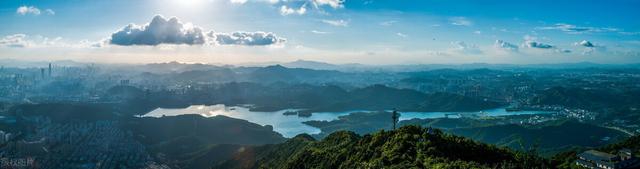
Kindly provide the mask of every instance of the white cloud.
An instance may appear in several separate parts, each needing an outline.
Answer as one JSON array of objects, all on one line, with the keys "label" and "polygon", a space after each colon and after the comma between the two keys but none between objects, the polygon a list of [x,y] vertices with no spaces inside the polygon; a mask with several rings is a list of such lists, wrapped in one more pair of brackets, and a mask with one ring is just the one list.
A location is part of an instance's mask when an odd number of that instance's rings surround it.
[{"label": "white cloud", "polygon": [[123,46],[142,45],[154,46],[162,44],[167,44],[204,45],[208,44],[223,45],[242,45],[253,46],[276,45],[280,45],[287,41],[283,38],[279,37],[272,33],[263,32],[259,31],[255,32],[243,32],[223,33],[211,31],[205,34],[201,28],[194,26],[190,23],[184,24],[174,17],[167,19],[159,15],[153,18],[151,22],[143,26],[131,24],[112,34],[109,40],[107,39],[108,44],[118,45]]},{"label": "white cloud", "polygon": [[455,41],[457,42],[453,42],[450,44],[454,45],[454,51],[465,54],[480,54],[484,53],[478,48],[478,46],[471,44],[466,44],[465,42],[461,41]]},{"label": "white cloud", "polygon": [[396,21],[393,20],[389,21],[385,21],[380,23],[381,26],[391,26],[396,23],[398,22]]},{"label": "white cloud", "polygon": [[312,30],[309,32],[316,34],[328,34],[329,32],[320,31],[316,30]]},{"label": "white cloud", "polygon": [[534,36],[528,35],[526,35],[523,37],[525,41],[524,42],[522,45],[524,47],[530,48],[545,49],[552,49],[556,48],[555,46],[548,44],[540,42],[537,41],[538,38]]},{"label": "white cloud", "polygon": [[20,15],[39,15],[43,13],[49,15],[55,15],[56,13],[54,10],[50,9],[45,9],[44,12],[38,8],[34,6],[21,6],[16,9],[16,13]]},{"label": "white cloud", "polygon": [[41,14],[41,10],[36,7],[32,6],[21,6],[17,8],[16,13],[20,15],[25,15],[30,14],[35,15],[39,15]]},{"label": "white cloud", "polygon": [[632,35],[632,36],[636,35],[640,35],[640,32],[626,32],[622,31],[624,32],[619,32],[620,34],[625,35]]},{"label": "white cloud", "polygon": [[317,8],[321,6],[327,5],[335,9],[336,8],[340,8],[344,7],[344,4],[345,0],[311,0],[311,3]]},{"label": "white cloud", "polygon": [[595,44],[592,43],[592,42],[585,40],[582,41],[574,43],[574,45],[578,46],[589,47],[589,48],[596,47]]},{"label": "white cloud", "polygon": [[238,4],[243,4],[247,2],[247,0],[230,0],[231,3]]},{"label": "white cloud", "polygon": [[188,26],[191,24],[184,24],[174,17],[167,19],[159,15],[156,15],[149,24],[142,26],[131,24],[114,33],[111,35],[110,44],[126,46],[135,45],[148,45],[171,44],[189,44],[187,45],[201,44],[205,44],[205,37],[201,28],[192,26]]},{"label": "white cloud", "polygon": [[282,5],[280,9],[280,14],[282,15],[286,15],[295,14],[302,15],[306,13],[306,5],[302,5],[299,9],[290,8],[285,5]]},{"label": "white cloud", "polygon": [[207,34],[207,36],[215,40],[215,43],[219,45],[237,45],[256,46],[277,45],[281,45],[285,43],[286,39],[281,38],[270,32],[244,32],[222,33],[216,33],[212,31]]},{"label": "white cloud", "polygon": [[558,53],[568,54],[573,52],[571,51],[573,50],[560,48],[554,45],[549,44],[536,41],[536,39],[538,38],[527,35],[525,35],[525,40],[522,46],[527,48],[536,49],[541,49],[547,51],[554,51]]},{"label": "white cloud", "polygon": [[622,29],[611,27],[597,27],[579,26],[570,24],[562,23],[557,23],[552,26],[536,27],[536,29],[541,30],[555,30],[564,32],[570,34],[575,34],[596,33],[617,33],[623,35],[627,35],[631,36],[640,35],[640,32],[634,32],[626,31]]},{"label": "white cloud", "polygon": [[41,48],[45,47],[64,48],[80,48],[93,47],[93,44],[97,44],[95,42],[91,42],[87,40],[80,41],[78,42],[74,42],[64,41],[62,37],[56,37],[52,38],[39,35],[30,36],[23,34],[13,34],[15,35],[10,35],[0,38],[0,47],[21,48]]},{"label": "white cloud", "polygon": [[347,27],[348,25],[348,21],[342,20],[322,20],[322,22],[330,25],[335,26]]},{"label": "white cloud", "polygon": [[29,44],[27,40],[26,39],[26,35],[24,34],[16,34],[12,35],[9,35],[4,37],[0,39],[0,46],[10,47],[17,48],[23,48],[29,46]]},{"label": "white cloud", "polygon": [[606,27],[599,28],[597,27],[585,27],[562,23],[559,23],[552,26],[541,27],[537,27],[536,29],[543,30],[557,30],[572,34],[592,33],[595,32],[617,32],[620,30],[616,28]]},{"label": "white cloud", "polygon": [[42,45],[49,46],[54,46],[58,44],[59,44],[62,39],[62,37],[57,37],[53,38],[44,37],[43,36]]},{"label": "white cloud", "polygon": [[453,18],[449,18],[450,24],[458,26],[472,26],[473,24],[473,22],[468,19],[464,17],[451,17]]},{"label": "white cloud", "polygon": [[548,44],[539,42],[532,40],[527,40],[524,42],[524,46],[530,48],[547,49],[551,49],[555,48],[555,46]]},{"label": "white cloud", "polygon": [[590,41],[584,40],[583,40],[579,42],[575,42],[574,45],[577,46],[584,47],[584,49],[582,53],[584,55],[589,55],[595,53],[595,52],[606,51],[606,47],[604,45],[596,44]]},{"label": "white cloud", "polygon": [[496,40],[494,44],[494,47],[498,49],[501,49],[511,51],[518,51],[518,46],[514,44],[501,40]]},{"label": "white cloud", "polygon": [[49,15],[55,15],[56,14],[55,11],[54,11],[51,9],[46,9],[45,12],[46,13]]},{"label": "white cloud", "polygon": [[401,37],[404,38],[408,37],[408,35],[398,32],[397,34],[396,32],[396,35]]}]

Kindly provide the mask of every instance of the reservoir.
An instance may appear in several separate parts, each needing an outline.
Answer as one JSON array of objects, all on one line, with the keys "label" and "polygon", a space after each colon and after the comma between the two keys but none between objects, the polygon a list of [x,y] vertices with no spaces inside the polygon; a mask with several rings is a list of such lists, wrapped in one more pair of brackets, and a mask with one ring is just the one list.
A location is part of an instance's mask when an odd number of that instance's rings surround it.
[{"label": "reservoir", "polygon": [[[211,106],[197,105],[193,105],[186,108],[173,109],[163,108],[158,108],[144,115],[146,117],[152,117],[173,116],[185,114],[198,114],[207,117],[211,117],[221,115],[239,119],[243,119],[256,124],[273,126],[274,131],[281,133],[284,137],[291,137],[302,133],[315,134],[320,133],[320,129],[304,124],[301,122],[315,120],[323,121],[321,120],[329,121],[338,119],[339,116],[347,115],[354,112],[372,112],[359,110],[339,112],[322,112],[314,113],[309,117],[300,117],[296,115],[290,115],[286,116],[282,114],[289,111],[295,111],[294,109],[290,109],[271,112],[266,112],[250,111],[249,108],[234,106],[232,107],[220,104]],[[502,107],[497,109],[492,109],[476,112],[465,112],[461,113],[457,112],[401,112],[400,120],[406,120],[416,118],[423,119],[442,118],[446,117],[451,118],[459,118],[460,115],[467,116],[504,116],[513,115],[536,114],[546,114],[552,112],[538,111],[524,111],[508,112]]]}]

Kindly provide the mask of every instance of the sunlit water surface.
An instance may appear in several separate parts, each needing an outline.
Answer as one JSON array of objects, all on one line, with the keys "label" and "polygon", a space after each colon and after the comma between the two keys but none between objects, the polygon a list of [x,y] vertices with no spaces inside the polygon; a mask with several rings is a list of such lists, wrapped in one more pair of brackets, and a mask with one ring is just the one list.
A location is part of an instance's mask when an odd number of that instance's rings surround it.
[{"label": "sunlit water surface", "polygon": [[[286,116],[282,113],[289,111],[295,111],[294,109],[290,109],[272,112],[264,112],[250,111],[245,107],[228,107],[224,105],[213,105],[209,106],[197,105],[193,105],[189,107],[177,109],[158,108],[144,115],[146,117],[153,117],[172,116],[187,114],[199,114],[206,117],[210,117],[220,115],[246,120],[250,122],[262,125],[272,125],[275,131],[280,133],[286,137],[291,137],[302,133],[315,134],[320,133],[320,129],[303,124],[304,121],[317,120],[322,120],[329,121],[338,119],[339,116],[347,115],[354,112],[371,112],[369,111],[356,111],[334,112],[323,112],[315,113],[310,117],[300,117],[296,115],[290,115]],[[551,112],[535,111],[526,111],[508,112],[503,108],[493,109],[476,112],[455,113],[449,112],[401,112],[401,116],[400,120],[406,120],[416,118],[423,119],[442,118],[446,117],[451,118],[459,118],[461,113],[464,116],[503,116],[512,115],[535,114],[543,114]]]}]

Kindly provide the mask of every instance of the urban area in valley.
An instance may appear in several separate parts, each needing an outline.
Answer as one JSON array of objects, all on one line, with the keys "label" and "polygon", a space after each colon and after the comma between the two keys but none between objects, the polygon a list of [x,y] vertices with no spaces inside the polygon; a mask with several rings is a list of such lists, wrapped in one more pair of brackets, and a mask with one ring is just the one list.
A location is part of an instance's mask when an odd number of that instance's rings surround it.
[{"label": "urban area in valley", "polygon": [[[317,62],[300,60],[276,65],[235,66],[225,65],[187,64],[175,62],[138,65],[119,65],[66,62],[24,62],[21,67],[3,66],[0,70],[2,157],[15,163],[31,163],[39,168],[205,168],[226,165],[239,165],[232,162],[243,150],[260,151],[264,145],[285,144],[301,136],[311,140],[320,140],[332,137],[332,133],[344,130],[364,135],[403,126],[420,126],[522,152],[533,152],[542,165],[579,165],[583,157],[588,158],[616,157],[622,163],[625,156],[618,157],[618,152],[637,153],[625,146],[602,152],[601,147],[637,138],[640,133],[640,69],[635,65],[568,64],[519,66],[513,65],[432,65],[398,66],[333,65]],[[272,120],[257,120],[253,118],[243,118],[243,113],[265,114]],[[311,130],[297,130],[291,126],[305,126]],[[399,113],[400,119],[392,119],[393,113]]]}]

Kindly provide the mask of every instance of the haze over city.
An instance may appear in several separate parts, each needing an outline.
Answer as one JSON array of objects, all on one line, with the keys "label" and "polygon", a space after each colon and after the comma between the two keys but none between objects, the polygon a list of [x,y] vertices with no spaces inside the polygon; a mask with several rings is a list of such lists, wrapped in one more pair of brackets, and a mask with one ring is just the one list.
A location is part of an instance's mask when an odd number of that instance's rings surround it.
[{"label": "haze over city", "polygon": [[413,0],[48,0],[0,0],[0,168],[35,169],[379,169],[640,169],[640,0]]}]

